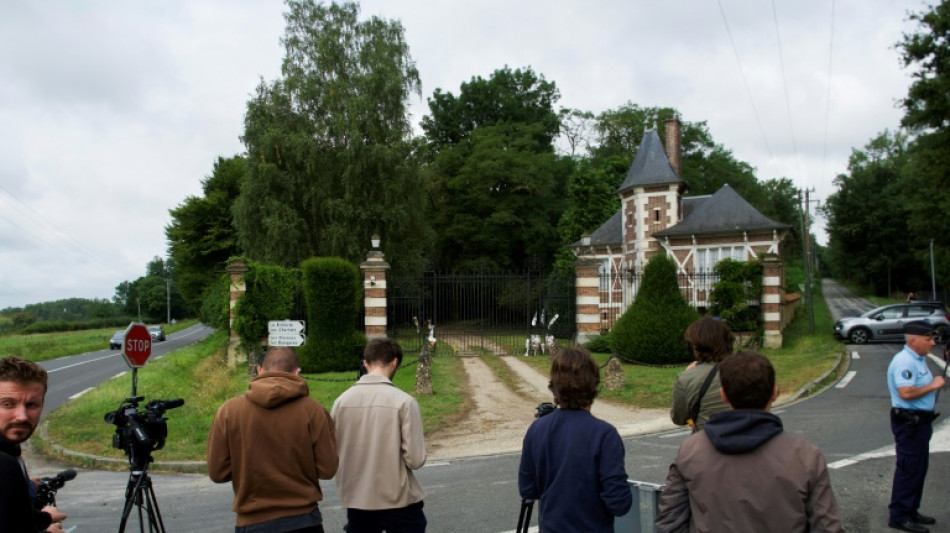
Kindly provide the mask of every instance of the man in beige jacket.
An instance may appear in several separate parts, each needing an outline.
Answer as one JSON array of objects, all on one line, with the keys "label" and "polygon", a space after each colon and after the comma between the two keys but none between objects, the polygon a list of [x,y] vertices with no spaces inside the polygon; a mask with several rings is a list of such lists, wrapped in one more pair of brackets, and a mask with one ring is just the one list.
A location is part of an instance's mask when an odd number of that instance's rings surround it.
[{"label": "man in beige jacket", "polygon": [[412,472],[424,466],[426,454],[420,409],[415,399],[395,386],[391,380],[403,359],[401,347],[392,339],[376,339],[369,343],[364,352],[364,362],[368,373],[360,378],[357,383],[338,397],[332,408],[331,415],[335,424],[340,463],[335,479],[342,504],[347,507],[348,533],[424,533],[427,523],[423,510],[424,492]]},{"label": "man in beige jacket", "polygon": [[843,531],[837,506],[823,454],[817,447],[801,438],[784,432],[781,419],[768,412],[778,394],[773,367],[766,357],[754,352],[741,352],[727,357],[719,364],[722,398],[733,409],[712,415],[703,430],[692,435],[683,443],[670,469],[661,499],[656,531],[662,533],[693,531],[702,532],[718,531],[812,533],[835,533]]}]

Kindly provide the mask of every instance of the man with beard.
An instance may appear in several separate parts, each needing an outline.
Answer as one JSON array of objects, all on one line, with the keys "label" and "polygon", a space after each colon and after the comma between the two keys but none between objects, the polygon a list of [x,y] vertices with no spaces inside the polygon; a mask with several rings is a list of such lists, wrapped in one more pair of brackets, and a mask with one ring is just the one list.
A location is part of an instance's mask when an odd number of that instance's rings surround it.
[{"label": "man with beard", "polygon": [[12,356],[0,359],[0,531],[7,533],[33,533],[44,531],[51,533],[63,533],[61,522],[67,517],[54,507],[49,506],[40,511],[34,510],[31,503],[28,473],[21,457],[21,444],[31,437],[40,419],[47,389],[48,374],[42,367],[30,361]]}]

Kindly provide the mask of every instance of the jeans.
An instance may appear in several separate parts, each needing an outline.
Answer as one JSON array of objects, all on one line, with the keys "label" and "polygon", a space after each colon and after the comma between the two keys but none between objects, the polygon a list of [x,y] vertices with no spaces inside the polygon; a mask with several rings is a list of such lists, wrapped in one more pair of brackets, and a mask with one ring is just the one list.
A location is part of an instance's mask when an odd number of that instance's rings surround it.
[{"label": "jeans", "polygon": [[347,513],[348,524],[345,530],[349,533],[388,533],[425,533],[427,521],[423,512],[423,501],[402,508],[378,510],[364,510],[348,508]]}]

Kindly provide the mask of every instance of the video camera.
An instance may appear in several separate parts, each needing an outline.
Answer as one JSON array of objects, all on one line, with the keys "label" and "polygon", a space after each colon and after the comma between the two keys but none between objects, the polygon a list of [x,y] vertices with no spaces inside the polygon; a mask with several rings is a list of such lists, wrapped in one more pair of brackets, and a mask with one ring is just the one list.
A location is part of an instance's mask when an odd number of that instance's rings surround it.
[{"label": "video camera", "polygon": [[34,509],[40,510],[49,505],[56,506],[55,496],[57,491],[63,487],[67,481],[74,479],[77,474],[75,470],[70,469],[61,472],[53,477],[42,477],[37,484],[37,494],[34,503]]},{"label": "video camera", "polygon": [[164,448],[167,433],[167,419],[163,417],[166,410],[177,408],[184,404],[184,399],[162,400],[151,400],[145,406],[144,410],[139,410],[139,403],[145,400],[143,396],[127,397],[117,410],[105,414],[104,418],[105,422],[116,425],[116,430],[112,444],[113,448],[125,450],[126,455],[132,456],[134,451],[136,456]]}]

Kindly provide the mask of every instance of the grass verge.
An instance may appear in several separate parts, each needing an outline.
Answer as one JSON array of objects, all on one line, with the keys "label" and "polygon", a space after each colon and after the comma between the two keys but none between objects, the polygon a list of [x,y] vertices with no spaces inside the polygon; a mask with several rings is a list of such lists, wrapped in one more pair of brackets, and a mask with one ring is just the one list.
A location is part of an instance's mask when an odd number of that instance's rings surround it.
[{"label": "grass verge", "polygon": [[[186,405],[166,412],[168,432],[165,448],[153,453],[156,461],[204,461],[207,435],[216,409],[227,399],[241,394],[247,389],[247,370],[244,365],[229,370],[225,363],[227,332],[216,332],[202,342],[183,348],[152,362],[138,372],[138,394],[148,400],[183,398]],[[49,438],[59,446],[85,454],[124,461],[124,452],[111,447],[115,426],[103,421],[104,414],[115,410],[130,392],[131,382],[129,373],[104,383],[52,413],[47,417]],[[433,394],[418,396],[426,433],[433,431],[457,417],[467,404],[465,373],[454,357],[432,357],[431,369],[433,377]],[[329,409],[337,396],[354,383],[356,377],[354,372],[307,375],[311,396]],[[394,384],[412,394],[415,380],[415,366],[410,365],[396,373]],[[56,455],[49,444],[34,438],[38,450],[49,455]],[[121,462],[117,467],[126,468]]]},{"label": "grass verge", "polygon": [[[15,356],[38,362],[65,356],[101,350],[109,348],[109,339],[118,328],[102,328],[89,330],[35,334],[13,335],[0,337],[0,357]],[[165,327],[167,333],[172,333],[197,324],[197,320],[186,320]]]}]

